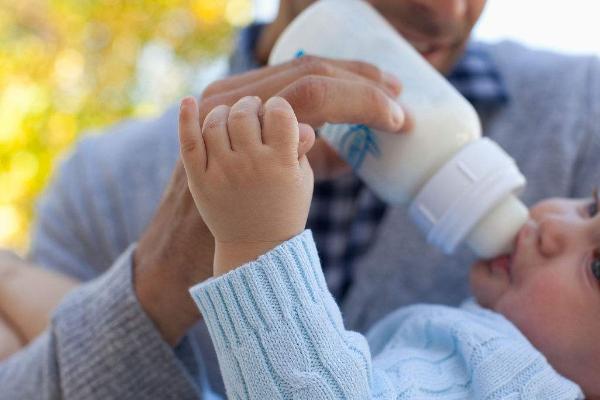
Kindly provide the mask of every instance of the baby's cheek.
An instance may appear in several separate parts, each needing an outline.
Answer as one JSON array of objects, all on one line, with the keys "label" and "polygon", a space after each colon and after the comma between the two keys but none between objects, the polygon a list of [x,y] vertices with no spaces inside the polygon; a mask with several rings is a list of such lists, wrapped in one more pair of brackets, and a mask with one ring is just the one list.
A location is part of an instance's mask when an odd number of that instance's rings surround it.
[{"label": "baby's cheek", "polygon": [[547,275],[544,280],[532,281],[528,282],[527,286],[515,288],[507,293],[499,302],[497,310],[514,323],[533,344],[547,356],[561,351],[562,345],[567,343],[572,324],[574,310],[571,303],[568,289],[560,279],[549,279]]}]

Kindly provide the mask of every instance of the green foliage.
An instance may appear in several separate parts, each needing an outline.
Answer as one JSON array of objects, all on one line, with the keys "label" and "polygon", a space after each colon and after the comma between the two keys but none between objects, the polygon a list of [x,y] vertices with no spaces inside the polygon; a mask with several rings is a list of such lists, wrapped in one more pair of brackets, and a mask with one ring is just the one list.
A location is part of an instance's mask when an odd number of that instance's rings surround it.
[{"label": "green foliage", "polygon": [[[190,79],[199,66],[228,51],[234,27],[248,21],[251,13],[251,0],[22,0],[0,0],[0,245],[25,250],[36,198],[45,186],[59,155],[71,146],[81,132],[105,126],[127,117],[142,116],[158,112],[165,104],[190,91]],[[150,99],[143,97],[145,81],[140,80],[141,55],[153,45],[168,55],[166,63],[176,65],[180,74],[166,77],[177,83],[170,86],[159,102],[154,96]]]}]

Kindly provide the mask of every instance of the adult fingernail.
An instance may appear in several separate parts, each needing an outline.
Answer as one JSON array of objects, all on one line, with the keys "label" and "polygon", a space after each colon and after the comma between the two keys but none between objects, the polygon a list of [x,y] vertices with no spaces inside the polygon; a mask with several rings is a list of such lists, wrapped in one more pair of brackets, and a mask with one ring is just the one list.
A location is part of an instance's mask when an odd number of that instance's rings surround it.
[{"label": "adult fingernail", "polygon": [[404,120],[403,125],[399,132],[404,133],[409,133],[413,130],[414,126],[414,119],[410,112],[404,111]]},{"label": "adult fingernail", "polygon": [[404,112],[400,105],[394,100],[389,98],[388,97],[388,101],[390,109],[392,113],[393,123],[395,127],[395,130],[400,130],[404,124],[405,118]]},{"label": "adult fingernail", "polygon": [[396,95],[400,94],[400,93],[402,89],[402,85],[400,81],[394,76],[393,75],[386,72],[383,72],[383,80],[386,86],[392,90]]}]

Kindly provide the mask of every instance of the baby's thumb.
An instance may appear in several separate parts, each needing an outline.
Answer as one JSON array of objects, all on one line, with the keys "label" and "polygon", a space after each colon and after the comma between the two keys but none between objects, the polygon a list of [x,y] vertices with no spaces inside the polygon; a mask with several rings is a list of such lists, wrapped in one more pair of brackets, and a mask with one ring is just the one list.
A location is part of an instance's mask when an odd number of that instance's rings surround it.
[{"label": "baby's thumb", "polygon": [[298,157],[299,159],[303,157],[313,146],[315,142],[315,132],[311,126],[303,123],[299,123],[299,136]]}]

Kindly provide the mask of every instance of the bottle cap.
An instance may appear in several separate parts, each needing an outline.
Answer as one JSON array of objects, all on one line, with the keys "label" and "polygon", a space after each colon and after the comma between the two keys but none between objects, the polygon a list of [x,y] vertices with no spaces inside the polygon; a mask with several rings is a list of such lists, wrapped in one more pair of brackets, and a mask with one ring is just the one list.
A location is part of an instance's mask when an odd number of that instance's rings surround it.
[{"label": "bottle cap", "polygon": [[490,139],[483,138],[467,144],[424,185],[411,204],[409,212],[416,225],[425,233],[428,242],[440,248],[447,254],[451,254],[482,218],[509,195],[520,191],[525,185],[526,181],[513,160],[503,149]]}]

